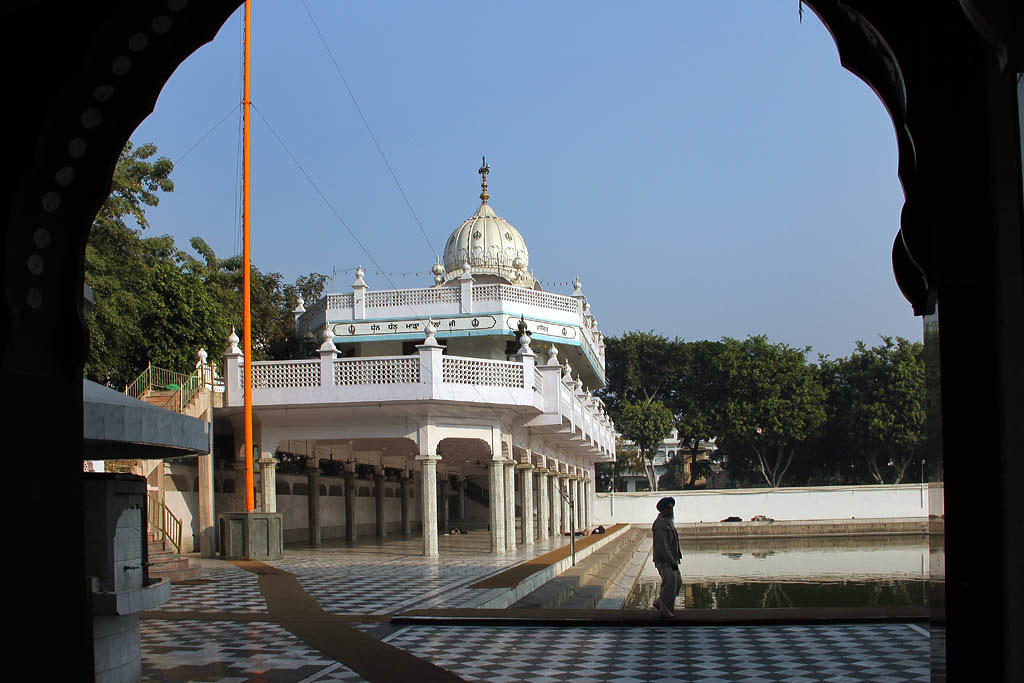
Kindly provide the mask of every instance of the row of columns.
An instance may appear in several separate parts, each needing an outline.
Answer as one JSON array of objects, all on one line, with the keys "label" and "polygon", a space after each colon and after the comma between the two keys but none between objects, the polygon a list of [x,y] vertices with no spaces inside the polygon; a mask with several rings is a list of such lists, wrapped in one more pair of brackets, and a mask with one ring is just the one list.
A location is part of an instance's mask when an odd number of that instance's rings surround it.
[{"label": "row of columns", "polygon": [[[522,493],[522,544],[531,547],[537,538],[542,539],[590,526],[590,482],[578,476],[536,467],[529,461],[518,463],[511,460],[491,460],[489,470],[491,551],[496,553],[511,552],[517,548],[515,504],[515,479],[518,471],[520,478],[519,489]],[[438,556],[438,504],[437,455],[422,455],[415,458],[421,464],[421,490],[423,547],[425,556]],[[321,545],[319,469],[312,465],[307,471],[308,487],[308,514],[309,544]],[[355,469],[347,468],[343,473],[345,484],[345,539],[353,542],[357,537],[355,501],[356,497]],[[276,512],[276,482],[274,458],[261,458],[261,496],[262,510]],[[381,539],[388,535],[384,516],[384,473],[378,472],[374,475],[376,536]],[[403,538],[411,535],[408,488],[410,478],[403,476],[400,480],[401,526]],[[448,498],[448,483],[446,479],[441,484],[443,505],[440,509],[442,527],[447,529],[449,521]],[[535,470],[538,477],[537,522],[534,526],[533,477]],[[465,483],[460,486],[458,501],[460,519],[465,517]],[[575,504],[574,516],[570,518],[570,498]]]},{"label": "row of columns", "polygon": [[[518,544],[515,523],[515,478],[518,471],[520,479],[519,489],[522,493],[522,545],[531,547],[537,538],[544,539],[567,532],[589,527],[591,518],[590,502],[591,482],[575,475],[536,467],[530,462],[517,463],[511,460],[490,460],[488,469],[489,489],[489,502],[490,548],[493,553],[513,552]],[[437,456],[418,456],[422,469],[421,479],[424,539],[424,554],[431,557],[438,554],[437,527]],[[533,479],[535,471],[539,478],[537,488],[538,494],[536,527],[534,523]],[[464,517],[464,484],[459,495],[460,515]],[[447,529],[447,504],[442,509],[443,527]],[[570,499],[574,504],[572,518],[570,514]],[[447,482],[443,486],[447,500]]]}]

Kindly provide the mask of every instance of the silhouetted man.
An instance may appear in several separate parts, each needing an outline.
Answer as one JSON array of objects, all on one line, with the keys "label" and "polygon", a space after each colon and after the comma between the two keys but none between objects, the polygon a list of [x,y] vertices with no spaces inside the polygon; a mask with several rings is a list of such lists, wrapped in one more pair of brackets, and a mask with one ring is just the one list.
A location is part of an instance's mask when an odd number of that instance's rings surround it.
[{"label": "silhouetted man", "polygon": [[674,616],[673,611],[675,598],[681,586],[681,577],[679,567],[681,554],[678,537],[674,522],[674,497],[664,497],[656,505],[659,514],[652,526],[653,538],[653,560],[661,578],[661,586],[658,598],[653,605],[662,617],[669,618]]}]

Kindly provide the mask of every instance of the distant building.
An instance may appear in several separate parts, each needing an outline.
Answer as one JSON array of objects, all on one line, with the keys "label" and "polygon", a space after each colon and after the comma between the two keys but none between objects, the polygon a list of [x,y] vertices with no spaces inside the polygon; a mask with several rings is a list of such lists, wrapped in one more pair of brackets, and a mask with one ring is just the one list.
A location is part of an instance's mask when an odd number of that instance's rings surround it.
[{"label": "distant building", "polygon": [[[691,465],[690,448],[678,438],[677,430],[673,429],[669,436],[664,439],[653,459],[655,481],[659,481],[662,476],[668,472],[668,464],[674,455],[680,454],[684,456],[684,484],[689,482]],[[618,478],[624,483],[626,492],[645,491],[650,489],[647,476],[642,469],[621,471]],[[728,477],[717,464],[711,463],[711,477],[698,476],[694,483],[697,488],[724,488],[728,486]],[[714,439],[709,442],[701,442],[698,460],[707,460],[715,449]]]}]

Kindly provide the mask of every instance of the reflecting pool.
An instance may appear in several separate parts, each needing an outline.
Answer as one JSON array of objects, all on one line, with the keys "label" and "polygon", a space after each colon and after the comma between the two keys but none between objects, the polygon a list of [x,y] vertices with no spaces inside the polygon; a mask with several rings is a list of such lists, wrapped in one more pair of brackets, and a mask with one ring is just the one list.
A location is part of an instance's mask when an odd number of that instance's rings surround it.
[{"label": "reflecting pool", "polygon": [[[676,607],[701,609],[886,606],[943,606],[944,552],[941,536],[900,535],[894,536],[728,539],[705,539],[681,542],[683,557],[681,568],[683,587]],[[649,557],[624,606],[628,608],[650,607],[661,580]]]}]

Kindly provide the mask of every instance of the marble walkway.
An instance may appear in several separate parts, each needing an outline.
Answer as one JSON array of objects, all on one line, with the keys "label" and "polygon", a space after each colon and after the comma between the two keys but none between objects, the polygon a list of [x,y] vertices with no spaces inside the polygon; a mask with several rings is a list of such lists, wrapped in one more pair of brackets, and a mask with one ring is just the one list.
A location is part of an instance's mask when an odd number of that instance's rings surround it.
[{"label": "marble walkway", "polygon": [[552,681],[690,681],[703,683],[766,682],[942,681],[943,632],[917,623],[861,623],[674,626],[643,620],[627,625],[599,620],[574,620],[558,625],[481,625],[391,624],[391,616],[415,610],[463,610],[485,603],[495,591],[468,588],[482,579],[564,544],[554,538],[501,557],[487,553],[487,532],[440,538],[440,559],[423,558],[419,540],[328,544],[317,549],[290,546],[281,560],[262,564],[198,560],[203,569],[200,579],[172,586],[172,601],[141,617],[141,639],[144,682],[193,681],[291,683],[322,681],[397,680]]}]

